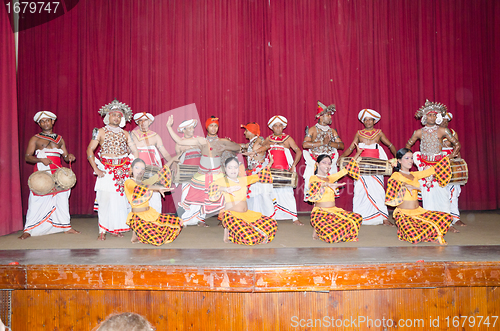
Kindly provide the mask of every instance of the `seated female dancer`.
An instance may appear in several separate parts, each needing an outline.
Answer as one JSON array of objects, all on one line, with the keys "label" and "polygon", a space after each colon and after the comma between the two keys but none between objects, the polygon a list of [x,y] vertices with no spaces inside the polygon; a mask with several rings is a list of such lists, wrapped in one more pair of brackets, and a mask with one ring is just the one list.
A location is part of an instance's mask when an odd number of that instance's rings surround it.
[{"label": "seated female dancer", "polygon": [[131,166],[132,170],[132,174],[131,178],[126,180],[124,186],[124,191],[129,202],[132,207],[132,211],[128,214],[127,221],[127,225],[133,230],[132,243],[142,242],[158,246],[163,244],[172,242],[179,234],[182,228],[182,220],[176,216],[158,213],[155,209],[149,207],[149,199],[151,198],[153,191],[158,191],[163,196],[164,192],[170,191],[171,177],[169,166],[174,159],[168,162],[162,169],[158,175],[162,186],[157,184],[148,186],[141,181],[144,174],[146,165],[142,159],[138,158],[133,161]]},{"label": "seated female dancer", "polygon": [[397,163],[393,173],[388,182],[386,193],[385,203],[390,206],[396,207],[393,213],[393,217],[398,230],[398,238],[401,240],[416,243],[423,241],[434,242],[438,241],[441,245],[447,245],[443,237],[447,232],[451,225],[452,221],[452,216],[446,213],[434,211],[429,211],[419,206],[418,199],[418,191],[420,187],[418,180],[435,174],[440,187],[446,186],[451,177],[450,163],[448,157],[444,158],[433,167],[427,169],[422,171],[409,172],[413,165],[413,154],[410,149],[403,148],[398,150],[396,155]]},{"label": "seated female dancer", "polygon": [[309,190],[306,195],[308,201],[314,202],[314,207],[311,213],[311,224],[314,228],[313,239],[317,240],[318,238],[328,243],[358,241],[358,236],[359,230],[362,220],[362,216],[356,213],[346,211],[335,206],[335,189],[347,183],[336,183],[339,179],[348,174],[355,179],[359,179],[359,168],[354,158],[344,169],[332,175],[328,176],[332,164],[332,160],[328,155],[322,154],[317,158],[315,174],[310,177],[310,183]]},{"label": "seated female dancer", "polygon": [[270,242],[273,240],[277,231],[277,221],[262,214],[248,209],[247,202],[247,196],[248,186],[257,182],[272,183],[272,178],[269,168],[266,168],[257,174],[249,176],[238,177],[240,163],[236,157],[231,157],[226,160],[225,165],[226,176],[211,183],[209,191],[210,199],[218,200],[222,193],[224,196],[225,206],[219,217],[222,221],[222,225],[224,228],[224,242],[228,243],[229,241],[237,244],[250,245],[262,244]]}]

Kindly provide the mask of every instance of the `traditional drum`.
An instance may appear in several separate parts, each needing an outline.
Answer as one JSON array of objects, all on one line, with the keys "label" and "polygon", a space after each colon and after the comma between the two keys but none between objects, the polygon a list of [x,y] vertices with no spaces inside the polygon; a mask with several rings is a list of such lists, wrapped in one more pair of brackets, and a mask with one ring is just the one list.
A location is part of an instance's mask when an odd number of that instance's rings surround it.
[{"label": "traditional drum", "polygon": [[452,177],[450,181],[450,184],[459,185],[464,185],[467,183],[468,179],[468,167],[466,163],[463,159],[457,159],[450,159],[450,162]]},{"label": "traditional drum", "polygon": [[34,194],[41,195],[45,195],[53,191],[55,184],[54,180],[52,176],[49,171],[36,171],[30,175],[28,181],[28,185],[30,189]]},{"label": "traditional drum", "polygon": [[283,187],[290,186],[294,188],[296,188],[297,187],[298,179],[296,171],[292,173],[292,172],[285,170],[275,169],[271,169],[271,173],[273,180],[273,187]]},{"label": "traditional drum", "polygon": [[[389,161],[375,158],[365,157],[360,157],[357,162],[360,169],[360,175],[365,176],[382,175],[391,176],[393,169]],[[344,169],[351,160],[353,158],[347,157],[340,159],[340,170]]]},{"label": "traditional drum", "polygon": [[67,168],[63,168],[61,167],[55,171],[53,175],[52,175],[55,183],[56,189],[56,191],[62,191],[67,190],[73,187],[76,183],[76,177],[74,173],[71,169]]},{"label": "traditional drum", "polygon": [[176,183],[181,183],[190,182],[192,178],[197,172],[199,168],[199,166],[198,165],[194,165],[178,164],[178,171],[175,173],[173,182]]}]

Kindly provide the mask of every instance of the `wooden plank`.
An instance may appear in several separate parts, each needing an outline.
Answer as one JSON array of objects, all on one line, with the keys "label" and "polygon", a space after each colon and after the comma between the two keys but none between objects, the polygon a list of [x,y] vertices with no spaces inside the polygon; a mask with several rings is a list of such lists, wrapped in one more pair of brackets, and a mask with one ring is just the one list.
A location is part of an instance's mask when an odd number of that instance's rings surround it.
[{"label": "wooden plank", "polygon": [[40,265],[18,266],[0,266],[0,288],[9,289],[90,289],[165,290],[240,292],[312,291],[403,288],[426,288],[464,286],[500,286],[500,262],[433,262],[428,263],[375,264],[365,265],[308,266],[237,268],[214,268],[171,266],[125,266],[79,265]]},{"label": "wooden plank", "polygon": [[[91,330],[110,314],[125,312],[133,312],[143,315],[158,330],[334,330],[377,330],[381,329],[396,330],[497,330],[500,326],[500,322],[497,318],[495,327],[477,323],[481,317],[490,316],[490,321],[500,314],[499,287],[447,287],[443,288],[424,288],[314,292],[277,292],[251,293],[124,290],[13,290],[12,297],[13,303],[12,330]],[[460,320],[460,327],[453,327],[453,317]],[[463,316],[470,317],[462,329]],[[475,321],[477,326],[471,327],[469,321]]]}]

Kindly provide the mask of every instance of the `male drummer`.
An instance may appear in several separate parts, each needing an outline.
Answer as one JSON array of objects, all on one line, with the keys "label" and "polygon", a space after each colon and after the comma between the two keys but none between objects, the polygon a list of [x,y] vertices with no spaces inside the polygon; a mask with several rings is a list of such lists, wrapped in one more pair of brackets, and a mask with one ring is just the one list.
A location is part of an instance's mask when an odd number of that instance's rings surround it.
[{"label": "male drummer", "polygon": [[[247,156],[247,166],[248,164],[247,174],[252,175],[257,174],[269,165],[269,160],[266,156],[266,151],[264,150],[259,153],[252,153],[256,150],[260,149],[264,143],[264,138],[260,136],[260,127],[256,122],[252,122],[245,125],[240,126],[245,129],[244,134],[249,141],[248,143],[239,145],[247,152],[243,154]],[[274,208],[272,200],[272,194],[273,186],[269,183],[262,183],[258,182],[251,185],[248,190],[249,196],[247,200],[248,208],[251,210],[262,213],[265,216],[271,217],[274,213]]]},{"label": "male drummer", "polygon": [[[37,236],[54,233],[63,232],[71,234],[77,234],[81,232],[72,229],[70,224],[69,203],[70,189],[53,194],[43,195],[38,195],[31,191],[29,197],[25,228],[23,233],[18,239],[25,239],[31,236]],[[61,136],[53,132],[53,126],[57,116],[53,113],[49,111],[39,111],[34,115],[34,120],[40,127],[42,131],[31,138],[28,144],[25,155],[25,161],[31,163],[35,164],[35,171],[39,171],[51,169],[55,170],[62,166],[61,157],[68,163],[75,161],[75,156],[68,153],[64,140]]]},{"label": "male drummer", "polygon": [[[177,211],[178,215],[184,215],[184,222],[190,224],[204,224],[204,218],[200,218],[200,208],[202,207],[196,208],[197,207],[190,208],[185,204],[185,200],[190,187],[189,183],[184,182],[182,185],[181,201],[179,204],[180,209]],[[176,143],[175,146],[175,151],[177,155],[181,155],[179,164],[184,165],[193,165],[199,167],[201,156],[201,148],[194,146],[182,146]],[[191,119],[181,122],[177,130],[182,135],[181,140],[193,138],[194,136],[194,131],[198,123],[197,119]],[[179,176],[183,170],[179,169]],[[183,209],[188,207],[188,210]]]},{"label": "male drummer", "polygon": [[[220,211],[224,206],[224,202],[222,198],[216,201],[210,201],[208,192],[208,188],[211,182],[224,176],[221,170],[221,156],[224,151],[240,151],[240,145],[227,139],[195,137],[181,139],[175,132],[172,127],[174,121],[171,115],[167,122],[167,128],[173,140],[180,146],[187,146],[193,148],[199,148],[202,154],[198,171],[193,177],[190,183],[184,202],[182,206],[185,211],[181,217],[184,225],[188,225],[209,226],[204,222],[207,215]],[[218,128],[218,118],[212,117],[206,120],[205,127],[208,129],[211,124],[216,124]],[[196,218],[192,214],[194,209],[196,212]]]},{"label": "male drummer", "polygon": [[338,150],[344,149],[344,144],[340,138],[336,130],[330,127],[332,123],[332,116],[336,110],[333,104],[327,107],[318,100],[318,105],[316,117],[318,122],[311,128],[306,127],[306,134],[302,144],[304,150],[303,157],[306,164],[306,168],[303,175],[304,181],[304,201],[307,201],[306,196],[309,186],[309,178],[313,175],[317,157],[322,154],[325,154],[331,157],[333,163],[329,174],[333,174],[337,172],[337,160],[339,155]]},{"label": "male drummer", "polygon": [[[276,115],[269,119],[268,126],[274,133],[267,137],[264,142],[264,147],[256,151],[258,153],[268,148],[274,160],[271,169],[287,170],[291,172],[296,172],[296,167],[302,155],[302,151],[297,145],[292,137],[282,132],[287,126],[287,120],[284,116]],[[275,212],[273,219],[279,220],[288,219],[292,219],[294,225],[304,225],[298,220],[297,213],[297,208],[293,188],[289,186],[287,187],[273,187],[273,191],[272,196]],[[290,148],[295,152],[295,158],[292,158]]]},{"label": "male drummer", "polygon": [[[168,162],[172,158],[164,146],[160,135],[149,129],[154,120],[154,116],[152,114],[145,112],[134,114],[134,120],[138,126],[130,133],[131,143],[130,147],[134,158],[141,158],[147,165],[162,168],[161,156]],[[150,206],[151,207],[160,213],[162,213],[162,204],[160,192],[154,192],[149,202]]]},{"label": "male drummer", "polygon": [[[453,225],[465,226],[466,224],[460,220],[460,213],[458,207],[458,200],[461,193],[461,185],[449,184],[446,188],[448,189],[451,206],[450,207],[450,213],[453,218]],[[447,129],[449,123],[453,118],[453,113],[447,112],[443,119],[442,124],[441,122],[440,127]],[[443,152],[447,154],[451,154],[453,150],[452,144],[445,138],[443,138]],[[453,137],[458,141],[458,135],[454,129],[450,129]],[[460,152],[456,156],[460,158]]]},{"label": "male drummer", "polygon": [[[424,127],[415,131],[405,146],[410,149],[415,144],[416,140],[421,139],[420,152],[414,152],[414,161],[419,170],[423,170],[434,165],[443,158],[447,154],[442,152],[443,140],[446,137],[453,147],[453,151],[449,155],[450,159],[456,157],[460,150],[461,146],[458,140],[454,138],[450,130],[439,126],[447,112],[446,106],[440,103],[431,102],[427,99],[425,103],[416,113],[415,118],[420,119]],[[451,204],[449,198],[449,193],[446,187],[440,187],[433,175],[428,177],[420,180],[423,208],[429,210],[450,213],[451,209]],[[452,227],[451,231],[458,231]]]},{"label": "male drummer", "polygon": [[[116,100],[102,107],[99,112],[104,118],[105,127],[99,129],[94,128],[91,140],[87,149],[87,157],[89,162],[97,177],[95,186],[99,228],[99,233],[98,240],[106,240],[106,232],[116,237],[123,237],[122,233],[131,230],[126,223],[128,214],[130,210],[130,206],[124,192],[124,182],[129,176],[130,166],[129,151],[130,137],[128,132],[122,129],[125,125],[126,121],[130,121],[132,115],[132,111],[129,106]],[[94,153],[99,144],[101,148],[99,155],[99,159],[95,159]]]},{"label": "male drummer", "polygon": [[[388,219],[388,211],[385,202],[385,197],[384,180],[383,175],[362,176],[354,182],[353,212],[362,215],[363,218],[362,225],[382,225],[394,226]],[[380,145],[381,142],[388,147],[393,155],[396,156],[396,149],[383,132],[379,129],[374,129],[374,126],[381,118],[380,114],[374,110],[370,109],[362,109],[358,114],[358,120],[362,122],[365,128],[362,130],[358,130],[350,146],[339,158],[348,157],[357,147],[362,150],[361,157],[369,157],[378,159],[387,160],[387,156],[384,150]]]}]

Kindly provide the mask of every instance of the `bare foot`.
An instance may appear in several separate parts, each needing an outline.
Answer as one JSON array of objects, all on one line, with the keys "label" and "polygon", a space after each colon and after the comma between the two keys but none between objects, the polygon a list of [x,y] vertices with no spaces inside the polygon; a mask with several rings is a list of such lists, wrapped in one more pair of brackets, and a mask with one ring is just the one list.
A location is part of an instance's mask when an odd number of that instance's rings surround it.
[{"label": "bare foot", "polygon": [[119,233],[110,233],[110,235],[114,237],[123,238],[124,236],[123,234],[118,232]]},{"label": "bare foot", "polygon": [[229,239],[228,238],[228,229],[224,229],[224,240],[223,238],[224,243],[230,243]]},{"label": "bare foot", "polygon": [[100,233],[97,240],[103,241],[106,240],[106,233],[102,232],[104,233]]},{"label": "bare foot", "polygon": [[459,233],[460,231],[453,226],[452,226],[448,229],[452,232],[455,233]]},{"label": "bare foot", "polygon": [[459,219],[454,225],[463,226],[467,226],[467,224],[466,224]]},{"label": "bare foot", "polygon": [[133,232],[131,240],[131,243],[135,244],[136,243],[140,243],[140,242],[135,232]]},{"label": "bare foot", "polygon": [[383,225],[385,226],[389,226],[394,227],[396,226],[387,219],[384,219],[383,221]]},{"label": "bare foot", "polygon": [[293,221],[293,224],[296,225],[300,226],[304,226],[304,224],[298,220]]},{"label": "bare foot", "polygon": [[224,226],[222,224],[222,221],[219,221],[218,226],[220,227]]},{"label": "bare foot", "polygon": [[209,227],[209,225],[204,222],[200,221],[196,224],[201,227]]},{"label": "bare foot", "polygon": [[19,237],[17,238],[23,240],[29,238],[31,236],[30,233],[25,232]]},{"label": "bare foot", "polygon": [[314,231],[312,236],[313,240],[319,240],[319,238],[316,232],[317,231]]},{"label": "bare foot", "polygon": [[82,232],[72,229],[74,228],[72,228],[64,233],[69,234],[79,234]]}]

